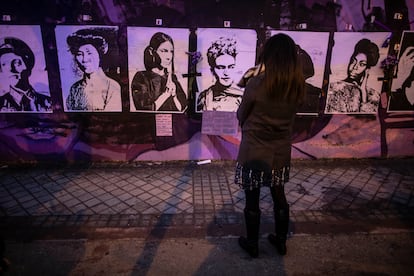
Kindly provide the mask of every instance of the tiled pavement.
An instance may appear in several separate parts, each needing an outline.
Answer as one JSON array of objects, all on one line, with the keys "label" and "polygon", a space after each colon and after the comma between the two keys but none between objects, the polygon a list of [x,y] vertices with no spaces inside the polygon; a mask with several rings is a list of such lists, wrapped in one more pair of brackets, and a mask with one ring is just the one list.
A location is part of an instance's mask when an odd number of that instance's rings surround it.
[{"label": "tiled pavement", "polygon": [[[244,194],[233,182],[235,164],[231,161],[214,161],[210,164],[198,165],[193,161],[175,161],[173,162],[105,163],[58,167],[50,166],[3,166],[0,170],[0,228],[36,227],[45,228],[53,226],[60,227],[85,226],[95,227],[143,227],[174,226],[207,227],[211,225],[233,225],[243,223]],[[291,180],[285,187],[288,201],[291,206],[291,222],[296,223],[315,223],[329,220],[334,224],[346,218],[362,221],[371,219],[376,221],[390,219],[406,222],[414,222],[414,158],[402,159],[372,159],[294,160],[291,171]],[[264,223],[272,223],[272,201],[268,189],[263,189],[261,205]]]}]

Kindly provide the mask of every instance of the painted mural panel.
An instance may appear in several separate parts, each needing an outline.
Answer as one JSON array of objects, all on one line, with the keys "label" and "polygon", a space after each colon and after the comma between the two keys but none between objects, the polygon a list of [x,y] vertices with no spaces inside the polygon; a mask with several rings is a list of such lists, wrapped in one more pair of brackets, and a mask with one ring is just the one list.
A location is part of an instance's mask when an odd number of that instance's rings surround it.
[{"label": "painted mural panel", "polygon": [[331,68],[331,73],[325,109],[325,113],[330,114],[376,114],[379,106],[382,81],[377,79],[383,76],[383,72],[380,66],[380,61],[386,57],[388,52],[388,47],[381,47],[390,35],[390,33],[381,32],[369,33],[340,33],[338,32],[334,34],[334,43],[332,51]]},{"label": "painted mural panel", "polygon": [[306,98],[304,104],[299,108],[298,113],[300,115],[318,115],[320,107],[320,101],[322,89],[324,73],[329,40],[329,32],[310,32],[286,31],[272,30],[270,35],[274,35],[278,33],[284,33],[290,36],[300,48],[300,54],[304,68],[304,74],[306,81]]},{"label": "painted mural panel", "polygon": [[[3,145],[0,149],[2,157],[11,160],[99,160],[125,161],[160,160],[193,160],[202,159],[233,160],[237,155],[240,133],[235,136],[204,135],[200,131],[200,122],[189,118],[180,111],[137,110],[131,107],[132,112],[148,112],[120,118],[117,113],[108,115],[95,113],[72,116],[69,111],[63,114],[45,114],[48,116],[33,114],[25,114],[26,121],[36,124],[20,127],[18,115],[2,114],[7,121],[1,122],[0,139]],[[352,116],[352,114],[335,114],[334,116],[326,114],[319,116],[298,116],[294,129],[294,148],[292,154],[293,158],[359,158],[380,156],[380,124],[375,116]],[[73,76],[71,83],[67,79],[76,67],[76,63],[67,43],[67,38],[82,29],[94,28],[94,26],[57,26],[56,35],[64,30],[65,35],[57,36],[60,69],[63,54],[68,57],[68,66],[61,72],[62,82],[67,81],[67,96],[70,89],[70,85],[80,79]],[[178,112],[172,116],[173,124],[172,137],[155,136],[153,114],[158,112],[171,113]],[[309,37],[303,39],[310,41],[302,47],[309,51],[317,73],[307,80],[319,89],[322,84],[323,61],[324,55],[306,47],[312,44]],[[153,31],[142,41],[141,58],[137,58],[135,62],[141,62],[141,69],[129,70],[129,88],[136,73],[145,69],[143,53],[153,35],[163,28],[148,28]],[[199,78],[199,86],[203,77],[207,78],[209,87],[217,81],[211,73],[205,53],[201,62],[205,62],[207,71],[202,71],[202,78]],[[188,55],[184,49],[180,60],[175,60],[174,70],[182,61],[180,78],[188,68]],[[400,142],[399,131],[393,129],[388,139],[394,139],[393,146]],[[235,74],[243,74],[246,68],[250,68],[254,63],[256,50],[249,64],[245,64],[245,68],[237,70]],[[118,71],[112,67],[102,71],[116,79]],[[390,146],[393,155],[403,154],[402,148]],[[183,40],[188,38],[188,29],[176,29],[182,33]],[[314,32],[312,37],[320,36],[323,40],[327,34]],[[119,64],[127,59],[112,60],[112,64]],[[300,34],[308,36],[307,32],[298,32],[297,41],[301,40]],[[129,54],[138,52],[138,45],[135,51],[127,48]],[[182,78],[184,82],[183,89],[186,93],[186,78]],[[185,41],[183,48],[187,49],[189,41]],[[175,38],[175,30],[170,35]],[[80,121],[72,122],[73,118]],[[238,81],[240,77],[233,78]],[[131,93],[131,106],[133,101]]]},{"label": "painted mural panel", "polygon": [[188,103],[188,91],[187,84],[188,80],[182,76],[188,72],[188,57],[189,29],[169,28],[137,27],[127,27],[128,47],[128,66],[130,97],[130,111],[166,113],[182,113],[187,109]]},{"label": "painted mural panel", "polygon": [[331,68],[331,73],[325,108],[325,113],[330,114],[376,114],[378,111],[382,82],[377,79],[383,76],[383,72],[380,66],[381,61],[387,56],[388,48],[382,46],[391,33],[379,32],[374,33],[334,33],[334,43],[332,51]]},{"label": "painted mural panel", "polygon": [[[379,64],[386,56],[389,49],[380,47],[389,36],[389,33],[334,33],[334,41],[330,69],[331,73],[325,109],[325,115],[321,116],[321,121],[325,122],[324,127],[319,129],[315,135],[309,139],[294,144],[292,154],[293,158],[309,157],[314,158],[351,158],[374,157],[380,156],[381,152],[380,130],[380,123],[377,116],[382,82],[377,79],[384,76]],[[367,100],[363,101],[361,98],[364,93]],[[336,114],[330,116],[327,114]]]},{"label": "painted mural panel", "polygon": [[241,29],[201,28],[197,30],[197,49],[202,53],[202,59],[197,65],[197,70],[202,74],[198,81],[198,87],[199,91],[196,97],[196,111],[201,112],[205,110],[226,111],[235,112],[240,104],[244,89],[237,85],[244,72],[255,65],[256,53],[257,35],[254,30]]},{"label": "painted mural panel", "polygon": [[396,76],[392,81],[391,92],[388,108],[388,112],[409,111],[414,111],[414,31],[404,31],[402,35],[398,57],[398,62]]},{"label": "painted mural panel", "polygon": [[121,89],[119,82],[119,53],[117,39],[118,27],[100,26],[56,26],[56,43],[58,51],[58,58],[59,62],[64,110],[68,112],[122,112]]},{"label": "painted mural panel", "polygon": [[43,113],[52,113],[52,106],[49,86],[48,75],[46,69],[44,50],[40,26],[30,25],[22,25],[18,26],[6,25],[1,25],[0,31],[0,112],[20,112]]}]

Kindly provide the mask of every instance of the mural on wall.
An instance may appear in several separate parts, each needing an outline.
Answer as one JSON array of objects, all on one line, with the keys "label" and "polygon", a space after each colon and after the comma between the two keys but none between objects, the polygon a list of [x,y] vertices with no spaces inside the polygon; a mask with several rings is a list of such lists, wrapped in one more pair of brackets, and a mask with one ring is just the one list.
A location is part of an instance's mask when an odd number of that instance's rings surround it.
[{"label": "mural on wall", "polygon": [[64,110],[70,112],[122,112],[121,87],[117,80],[119,77],[119,55],[117,39],[118,27],[100,26],[56,26],[56,41],[62,85],[62,94]]},{"label": "mural on wall", "polygon": [[[292,156],[298,158],[310,157],[315,158],[351,157],[356,158],[379,156],[381,147],[380,134],[380,124],[377,117],[382,82],[377,79],[383,76],[383,71],[379,66],[380,60],[384,59],[389,49],[381,47],[390,33],[334,33],[334,41],[331,61],[330,66],[331,74],[324,115],[320,116],[320,120],[314,120],[312,135],[307,134],[307,138],[294,143]],[[363,103],[361,98],[364,91],[371,102]],[[361,83],[362,79],[366,81]]]},{"label": "mural on wall", "polygon": [[237,85],[239,81],[247,70],[255,65],[256,53],[257,33],[253,30],[249,30],[221,28],[214,29],[204,28],[197,29],[197,48],[201,53],[203,57],[197,67],[199,72],[201,72],[201,76],[198,80],[199,93],[197,93],[196,102],[196,111],[201,112],[205,110],[226,111],[236,111],[240,103],[243,93],[243,89]]},{"label": "mural on wall", "polygon": [[144,112],[157,112],[182,113],[187,109],[188,103],[188,91],[187,84],[188,80],[182,76],[188,72],[188,58],[189,30],[185,29],[171,28],[127,27],[128,39],[128,69],[130,84],[130,110]]},{"label": "mural on wall", "polygon": [[414,111],[414,31],[404,31],[401,38],[400,47],[398,58],[398,63],[397,67],[396,76],[392,81],[391,91],[388,108],[388,112]]},{"label": "mural on wall", "polygon": [[304,104],[299,109],[297,113],[299,115],[318,115],[320,110],[320,104],[325,66],[329,40],[329,32],[282,31],[278,30],[272,30],[270,34],[274,35],[278,33],[285,33],[291,37],[299,47],[299,51],[304,69],[304,75],[306,82],[306,98]]},{"label": "mural on wall", "polygon": [[[55,108],[55,112],[50,114],[19,114],[0,114],[0,154],[3,160],[10,160],[99,161],[185,160],[206,159],[221,160],[230,160],[236,157],[240,138],[239,134],[232,136],[203,135],[200,131],[201,122],[185,113],[176,111],[164,111],[130,110],[133,112],[113,112],[107,115],[100,112],[84,112],[80,114],[72,112],[56,112],[60,110]],[[320,114],[316,116],[298,116],[293,131],[298,137],[294,138],[293,158],[362,158],[380,156],[380,124],[375,116],[359,114],[338,114],[332,115]],[[154,117],[158,112],[171,113],[172,137],[156,136]],[[95,28],[90,26],[78,26],[74,29],[70,26],[57,26],[56,29],[67,28],[65,39],[60,46],[65,45],[66,54],[71,59],[71,64],[75,65],[73,57],[68,48],[66,38],[80,30]],[[401,129],[389,133],[389,141],[394,144],[400,143]],[[392,147],[391,154],[412,153],[414,147],[408,148],[406,144],[405,149]],[[134,75],[141,70],[129,71],[131,79],[123,76],[125,87],[130,86]],[[322,54],[314,59],[315,70],[323,71],[323,64],[318,58],[324,58]],[[110,71],[102,69],[107,74],[116,78],[118,72],[113,67]],[[317,72],[314,77],[320,80],[311,82],[315,86],[320,86],[322,79]],[[160,32],[159,28],[147,37],[146,46],[154,35]],[[309,56],[318,52],[306,49],[306,43],[299,46],[309,52]],[[185,53],[184,60],[188,64],[189,55]],[[216,79],[211,74],[210,87]],[[73,77],[73,82],[68,82],[67,88],[76,81]],[[243,75],[244,69],[236,72]],[[119,65],[127,68],[125,62]],[[323,32],[320,37],[327,37]],[[184,62],[176,59],[175,63]],[[188,37],[187,29],[184,37]],[[202,61],[207,62],[205,56]],[[66,68],[66,72],[73,72]]]},{"label": "mural on wall", "polygon": [[[332,111],[324,113],[328,84],[347,79],[348,62],[357,43],[366,37],[378,46],[380,54],[377,64],[369,69],[368,87],[380,91],[383,73],[378,67],[382,60],[381,53],[388,50],[381,47],[388,34],[377,33],[393,30],[390,48],[404,30],[409,30],[411,20],[397,20],[392,17],[396,11],[411,19],[413,1],[389,1],[381,6],[389,18],[369,23],[359,9],[344,1],[332,5],[332,1],[306,1],[292,5],[282,5],[277,1],[252,1],[235,5],[229,1],[158,1],[93,1],[95,7],[84,22],[75,6],[65,10],[59,1],[45,4],[34,1],[9,1],[11,21],[0,26],[0,53],[1,65],[10,68],[1,74],[0,107],[12,86],[16,91],[31,87],[42,96],[43,107],[39,106],[32,111],[0,110],[0,162],[18,162],[47,161],[51,162],[160,160],[235,159],[240,136],[207,135],[201,133],[202,110],[197,110],[197,96],[220,81],[214,77],[206,55],[210,46],[221,37],[235,38],[237,52],[234,71],[235,75],[230,95],[236,99],[239,93],[236,85],[243,73],[255,64],[256,42],[260,47],[270,29],[296,30],[298,21],[306,23],[309,31],[291,32],[303,51],[303,58],[313,62],[315,74],[307,79],[307,84],[323,92],[318,106],[311,104],[297,114],[293,131],[293,158],[362,158],[384,156],[405,156],[414,155],[412,109],[403,107],[397,99],[398,92],[397,81],[393,82],[395,91],[382,91],[383,100],[391,93],[390,107],[384,100],[378,108],[383,118],[375,112],[352,112]],[[144,51],[157,31],[172,37],[174,49],[174,65],[165,70],[165,88],[171,96],[179,83],[188,100],[180,110],[174,102],[170,111],[150,110],[135,106],[131,88],[133,78],[139,71],[146,71],[144,63]],[[69,110],[67,103],[71,87],[77,92],[97,86],[101,91],[106,85],[118,89],[116,84],[101,75],[102,82],[92,81],[91,73],[83,72],[80,57],[96,51],[88,47],[73,56],[67,41],[68,37],[78,32],[88,36],[87,31],[95,28],[104,28],[102,34],[91,34],[100,45],[96,49],[102,70],[107,77],[120,84],[122,95],[117,102],[123,102],[110,112],[105,112],[103,93],[99,99],[102,105],[94,110]],[[157,136],[157,116],[171,117],[172,136]],[[325,50],[325,34],[318,31],[329,32],[329,38],[335,38],[335,45],[329,40],[326,61],[323,55],[314,55]],[[232,99],[219,106],[232,111],[237,108],[237,100]],[[410,50],[402,51],[398,55],[402,60],[413,57]],[[413,34],[407,31],[402,44],[413,45],[409,38]],[[341,35],[350,37],[339,42],[340,35],[333,32],[353,29]],[[222,28],[224,17],[236,29]],[[6,41],[4,37],[13,37],[25,43]],[[323,41],[312,49],[313,40]],[[55,10],[63,11],[64,17],[54,14]],[[353,19],[358,16],[362,24],[356,24]],[[138,41],[133,50],[131,38]],[[230,80],[223,73],[222,82]],[[33,14],[34,8],[43,12]],[[315,91],[313,104],[317,104]],[[20,49],[16,54],[10,49]],[[88,88],[82,88],[82,80]],[[405,92],[411,92],[407,84]],[[328,80],[327,72],[333,73]],[[162,25],[156,23],[161,17]],[[384,142],[389,149],[384,151]],[[224,69],[231,69],[230,63]],[[300,12],[299,5],[306,14]],[[366,16],[372,11],[366,10]],[[203,29],[198,26],[210,26]]]},{"label": "mural on wall", "polygon": [[334,43],[332,52],[330,81],[326,100],[325,113],[330,114],[376,114],[378,111],[382,82],[377,79],[383,76],[383,72],[380,66],[380,61],[386,57],[388,52],[388,47],[382,47],[385,41],[390,37],[390,33],[381,32],[369,33],[344,33],[336,32],[334,35]]},{"label": "mural on wall", "polygon": [[52,113],[52,107],[49,88],[48,75],[46,69],[45,58],[41,33],[40,26],[30,25],[13,26],[9,25],[2,25],[0,28],[0,112],[19,112]]}]

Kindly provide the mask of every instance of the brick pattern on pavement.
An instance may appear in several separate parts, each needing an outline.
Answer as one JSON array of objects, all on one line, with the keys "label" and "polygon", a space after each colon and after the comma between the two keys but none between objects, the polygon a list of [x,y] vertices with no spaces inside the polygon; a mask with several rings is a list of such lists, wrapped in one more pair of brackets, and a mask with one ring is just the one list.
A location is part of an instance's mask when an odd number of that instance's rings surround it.
[{"label": "brick pattern on pavement", "polygon": [[[0,217],[3,223],[24,223],[37,226],[82,225],[97,227],[139,227],[181,225],[234,224],[243,222],[244,194],[233,182],[235,162],[226,161],[214,161],[210,164],[198,165],[192,161],[184,162],[171,162],[124,164],[92,164],[87,166],[47,167],[36,166],[23,168],[3,167],[0,171]],[[337,214],[379,219],[400,216],[410,219],[414,218],[414,159],[322,160],[294,161],[291,171],[291,180],[285,187],[293,221],[313,221],[334,219]],[[272,221],[273,203],[268,189],[261,189],[261,207],[264,221]]]}]

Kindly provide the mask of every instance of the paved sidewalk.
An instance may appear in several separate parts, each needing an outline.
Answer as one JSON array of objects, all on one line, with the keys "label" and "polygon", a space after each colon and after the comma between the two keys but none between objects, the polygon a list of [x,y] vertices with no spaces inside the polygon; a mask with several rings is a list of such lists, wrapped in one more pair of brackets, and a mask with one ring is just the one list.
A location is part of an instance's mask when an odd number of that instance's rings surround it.
[{"label": "paved sidewalk", "polygon": [[[236,227],[243,223],[244,193],[233,183],[235,163],[230,161],[213,161],[209,164],[198,165],[193,161],[175,161],[173,162],[107,163],[57,167],[48,166],[3,166],[0,170],[0,229],[12,232],[25,229],[88,228],[109,228],[154,229],[158,228],[197,229],[206,235],[229,234],[224,229]],[[379,226],[386,227],[412,227],[414,220],[414,158],[396,159],[295,160],[294,159],[291,171],[291,180],[285,187],[288,200],[291,206],[291,232],[333,231],[336,226],[337,232],[360,225],[362,230],[368,230]],[[272,228],[273,221],[271,196],[268,189],[263,189],[261,206],[263,217],[264,230]],[[176,230],[182,234],[183,230]],[[325,230],[319,226],[324,225]]]}]

